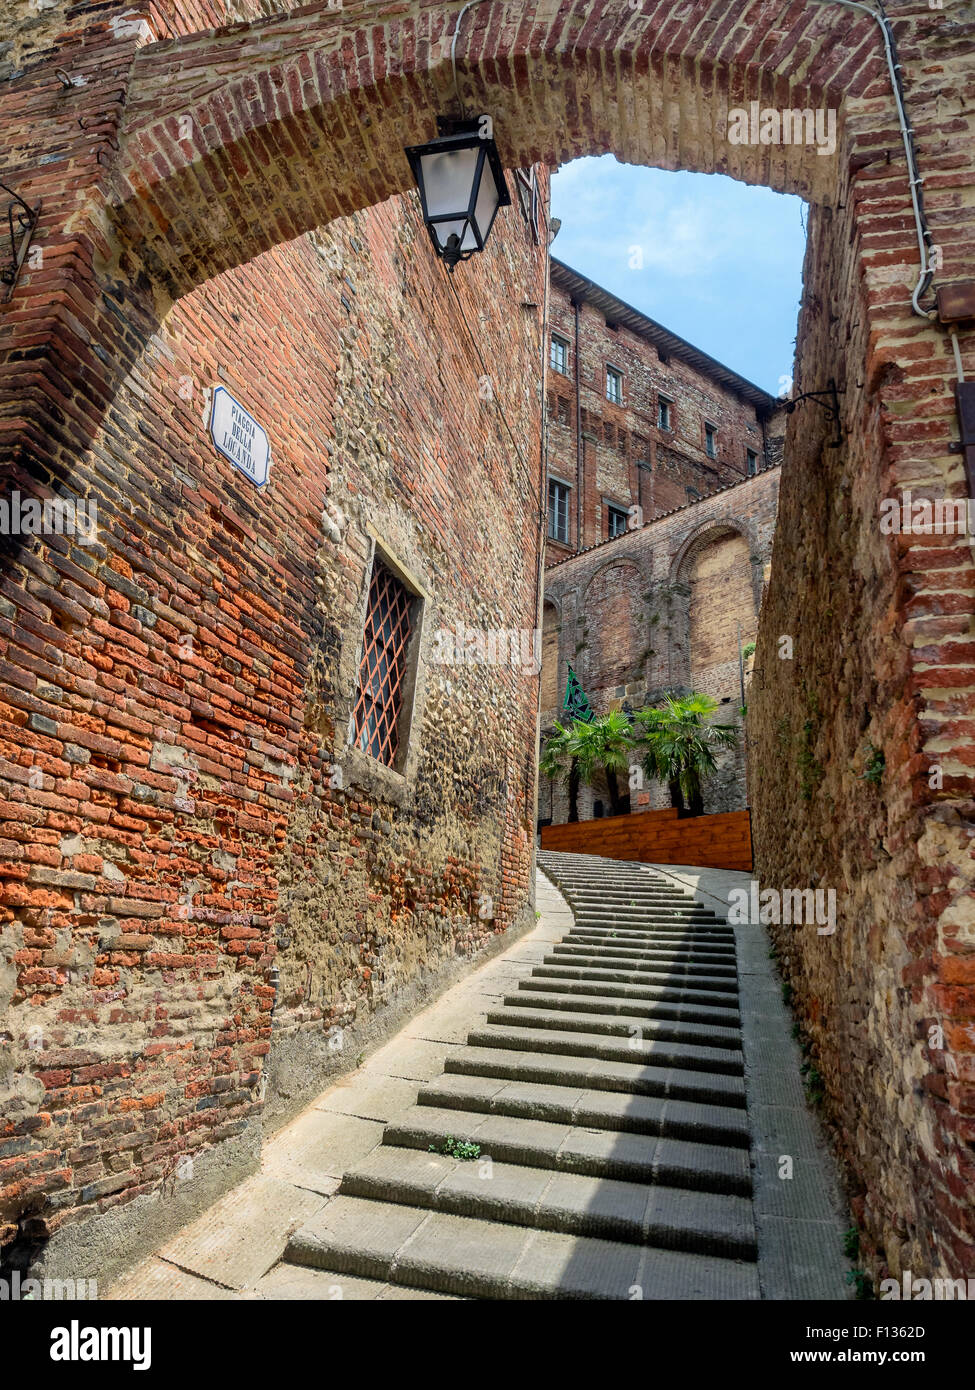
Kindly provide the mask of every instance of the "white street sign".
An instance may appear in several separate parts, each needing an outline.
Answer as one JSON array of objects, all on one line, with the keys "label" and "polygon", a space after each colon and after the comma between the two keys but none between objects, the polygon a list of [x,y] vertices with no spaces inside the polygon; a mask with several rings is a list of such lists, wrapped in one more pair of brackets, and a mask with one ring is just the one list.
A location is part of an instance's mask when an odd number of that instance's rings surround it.
[{"label": "white street sign", "polygon": [[214,389],[210,423],[210,431],[215,447],[258,486],[263,487],[267,483],[270,465],[270,448],[267,434],[257,422],[230,394],[222,385]]}]

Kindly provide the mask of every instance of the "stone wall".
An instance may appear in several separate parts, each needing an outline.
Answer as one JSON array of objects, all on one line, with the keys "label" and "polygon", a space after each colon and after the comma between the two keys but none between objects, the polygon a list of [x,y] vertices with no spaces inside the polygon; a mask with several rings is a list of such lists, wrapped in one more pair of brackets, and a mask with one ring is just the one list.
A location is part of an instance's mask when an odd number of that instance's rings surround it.
[{"label": "stone wall", "polygon": [[[776,521],[779,469],[774,467],[575,556],[550,564],[545,571],[541,727],[543,734],[559,719],[570,664],[596,712],[655,703],[665,691],[701,691],[721,701],[714,721],[742,727],[738,650],[739,624],[742,647],[754,641]],[[736,751],[719,754],[719,769],[705,786],[705,811],[736,811],[747,804],[745,773],[746,751],[743,736]],[[569,815],[567,788],[541,779],[538,818],[563,823]],[[633,787],[630,809],[644,811],[669,805],[668,789],[656,782]],[[579,789],[579,817],[589,819],[598,801],[608,811],[606,786],[598,778],[595,786]],[[744,667],[749,681],[751,661]]]}]

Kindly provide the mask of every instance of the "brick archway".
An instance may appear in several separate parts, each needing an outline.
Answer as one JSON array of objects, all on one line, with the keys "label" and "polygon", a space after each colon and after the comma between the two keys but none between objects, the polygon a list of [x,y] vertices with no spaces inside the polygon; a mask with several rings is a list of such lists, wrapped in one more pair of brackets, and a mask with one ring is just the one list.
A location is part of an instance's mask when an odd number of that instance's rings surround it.
[{"label": "brick archway", "polygon": [[[385,200],[411,186],[403,147],[433,136],[435,114],[459,109],[450,54],[463,3],[453,1],[414,10],[370,4],[313,7],[297,14],[149,45],[135,55],[118,154],[107,185],[108,201],[118,233],[175,293],[332,219]],[[887,74],[878,70],[868,25],[858,24],[853,46],[823,11],[762,0],[731,9],[717,0],[699,0],[678,10],[661,0],[635,6],[624,0],[537,0],[531,4],[483,0],[461,20],[455,52],[459,92],[469,110],[492,113],[503,160],[509,168],[611,151],[625,162],[729,174],[818,201],[834,197],[840,160],[797,145],[742,145],[729,142],[728,110],[756,100],[763,106],[834,109],[850,116],[882,93]]]},{"label": "brick archway", "polygon": [[[719,172],[807,197],[813,206],[796,390],[820,390],[832,376],[843,389],[841,450],[812,405],[792,417],[773,570],[759,647],[750,734],[765,759],[755,830],[756,857],[765,883],[840,882],[850,888],[846,927],[833,939],[799,943],[792,956],[796,991],[843,1148],[864,1189],[857,1215],[894,1269],[958,1271],[975,1252],[975,1227],[966,1195],[975,1112],[971,941],[975,880],[971,862],[972,654],[967,641],[974,569],[966,546],[937,538],[888,538],[876,526],[879,500],[905,487],[964,496],[962,462],[951,452],[953,371],[944,335],[910,310],[918,264],[903,155],[875,25],[842,9],[799,0],[642,0],[485,0],[467,13],[455,55],[464,102],[494,115],[503,158],[510,166],[609,151],[632,163]],[[434,116],[456,102],[448,44],[463,5],[407,3],[310,7],[287,16],[184,36],[112,15],[75,30],[55,15],[46,23],[47,46],[24,49],[0,113],[30,135],[0,152],[1,178],[41,211],[38,233],[44,264],[25,273],[0,320],[0,446],[13,457],[15,483],[60,480],[84,496],[94,487],[121,514],[140,510],[145,495],[117,470],[104,416],[176,297],[318,225],[401,192],[409,183],[402,147],[432,134]],[[973,249],[958,215],[973,186],[971,117],[963,103],[960,28],[922,6],[894,17],[944,280],[966,275]],[[834,156],[799,147],[729,144],[727,110],[751,104],[836,109],[840,135]],[[10,586],[2,621],[37,616],[44,570]],[[858,764],[865,740],[886,756],[883,787],[863,781]],[[794,666],[775,659],[781,633],[794,639]],[[942,1026],[949,1052],[926,1041],[931,1020]],[[128,536],[111,558],[124,579]],[[790,718],[789,743],[776,732]]]},{"label": "brick archway", "polygon": [[[44,199],[38,235],[46,241],[53,268],[18,288],[19,335],[45,350],[4,362],[0,382],[0,442],[9,437],[20,456],[62,480],[169,302],[208,278],[340,216],[381,202],[410,186],[403,146],[432,136],[436,113],[459,109],[450,55],[461,0],[412,8],[360,2],[335,9],[324,3],[280,17],[176,36],[115,19],[90,60],[82,37],[70,31],[56,38],[62,73],[82,64],[83,89],[61,89],[46,53],[43,96],[29,105],[37,146],[60,150],[58,162],[43,166],[11,150],[3,161],[4,175],[31,203]],[[887,78],[869,22],[779,0],[744,0],[731,10],[720,0],[694,0],[676,13],[668,0],[570,0],[480,0],[464,17],[455,52],[460,94],[470,109],[492,112],[504,161],[511,167],[608,151],[632,163],[720,172],[827,203],[835,198],[853,141],[859,149],[888,143]],[[728,140],[728,111],[755,101],[764,106],[836,109],[844,135],[831,157],[798,145],[735,145]],[[52,400],[80,387],[87,398],[86,419],[65,421]]]}]

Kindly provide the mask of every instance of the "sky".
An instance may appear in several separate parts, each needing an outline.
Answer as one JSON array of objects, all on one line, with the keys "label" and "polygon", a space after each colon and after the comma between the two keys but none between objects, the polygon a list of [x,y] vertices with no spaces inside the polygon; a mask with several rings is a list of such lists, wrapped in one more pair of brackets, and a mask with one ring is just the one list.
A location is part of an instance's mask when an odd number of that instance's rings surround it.
[{"label": "sky", "polygon": [[803,200],[738,182],[726,176],[668,171],[620,164],[612,155],[579,159],[562,167],[552,178],[552,215],[563,220],[551,254],[776,396],[791,377],[805,238]]}]

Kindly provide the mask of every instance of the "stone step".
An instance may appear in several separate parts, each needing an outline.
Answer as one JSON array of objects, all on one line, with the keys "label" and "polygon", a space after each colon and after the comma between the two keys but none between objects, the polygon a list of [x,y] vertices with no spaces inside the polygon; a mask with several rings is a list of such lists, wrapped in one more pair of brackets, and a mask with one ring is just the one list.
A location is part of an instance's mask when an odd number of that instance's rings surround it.
[{"label": "stone step", "polygon": [[590,939],[610,944],[615,943],[639,946],[646,942],[671,942],[691,944],[702,949],[719,950],[735,950],[736,944],[733,932],[710,929],[703,930],[694,926],[655,924],[640,926],[621,924],[603,926],[575,924],[566,935],[572,937],[584,936]]},{"label": "stone step", "polygon": [[616,891],[610,888],[570,888],[566,895],[573,907],[598,908],[605,905],[612,909],[671,907],[693,909],[697,912],[716,912],[707,902],[698,902],[696,898],[689,898],[682,892],[636,892]]},{"label": "stone step", "polygon": [[740,1015],[737,1010],[701,1005],[636,1000],[631,998],[594,995],[588,996],[571,993],[553,993],[542,990],[536,991],[528,988],[532,983],[531,979],[520,981],[518,992],[503,996],[504,1008],[579,1012],[711,1024],[719,1027],[740,1028]]},{"label": "stone step", "polygon": [[629,910],[625,912],[599,911],[594,909],[585,912],[579,911],[574,912],[574,925],[578,928],[606,928],[610,930],[627,928],[646,931],[654,929],[696,931],[711,930],[727,936],[728,926],[723,922],[682,911],[657,912]]},{"label": "stone step", "polygon": [[538,1230],[407,1206],[338,1195],[290,1238],[285,1258],[291,1262],[459,1296],[491,1299],[710,1300],[756,1300],[760,1295],[755,1263]]},{"label": "stone step", "polygon": [[691,1190],[751,1196],[752,1184],[748,1149],[578,1126],[501,1114],[488,1114],[418,1105],[405,1111],[386,1127],[381,1144],[440,1152],[450,1140],[478,1145],[481,1155],[494,1161],[640,1183],[670,1186]]},{"label": "stone step", "polygon": [[665,958],[641,960],[579,949],[554,947],[550,954],[543,957],[542,964],[546,966],[563,964],[587,967],[606,968],[630,970],[634,973],[657,973],[692,976],[699,975],[714,979],[735,980],[737,976],[735,967],[708,963],[694,964],[684,960],[673,960]]},{"label": "stone step", "polygon": [[606,911],[626,915],[631,912],[642,912],[665,913],[672,912],[685,913],[716,920],[721,920],[712,908],[688,898],[664,898],[660,896],[635,900],[599,893],[589,897],[569,896],[570,906],[582,913]]},{"label": "stone step", "polygon": [[451,1050],[445,1061],[445,1075],[457,1074],[613,1092],[622,1094],[676,1099],[743,1111],[746,1103],[743,1077],[724,1073],[706,1073],[629,1060],[624,1061],[567,1054],[539,1054],[520,1049],[505,1049],[499,1046],[481,1047],[469,1045]]},{"label": "stone step", "polygon": [[750,1133],[746,1114],[721,1107],[669,1098],[665,1099],[597,1089],[580,1091],[576,1088],[447,1072],[439,1078],[420,1087],[417,1105],[500,1114],[559,1122],[569,1125],[645,1134],[741,1148],[749,1147]]},{"label": "stone step", "polygon": [[494,1046],[509,1050],[591,1057],[617,1061],[642,1061],[665,1067],[682,1067],[692,1071],[713,1072],[739,1076],[743,1075],[743,1061],[740,1053],[726,1049],[631,1037],[625,1041],[593,1033],[527,1028],[523,1026],[497,1026],[489,1024],[471,1031],[467,1040],[469,1046],[484,1047]]},{"label": "stone step", "polygon": [[610,981],[602,982],[558,977],[541,977],[534,975],[518,982],[519,990],[577,996],[640,1001],[696,1004],[738,1014],[739,1002],[737,991],[724,993],[688,987],[626,983]]},{"label": "stone step", "polygon": [[672,926],[664,924],[641,926],[630,926],[624,923],[612,925],[574,925],[569,934],[582,933],[602,939],[626,941],[632,940],[639,941],[646,939],[685,939],[703,944],[736,945],[733,930],[729,928],[680,924]]},{"label": "stone step", "polygon": [[375,1149],[342,1178],[339,1195],[403,1204],[472,1218],[608,1240],[750,1260],[758,1258],[751,1202],[747,1199],[724,1194],[698,1193],[559,1172],[493,1162],[488,1176],[477,1161],[470,1163],[413,1149],[384,1146]]},{"label": "stone step", "polygon": [[660,903],[677,908],[694,908],[695,912],[716,912],[707,902],[699,902],[683,892],[669,892],[658,890],[632,891],[611,888],[569,888],[565,894],[572,906],[600,906],[604,904],[610,908],[653,908]]},{"label": "stone step", "polygon": [[706,1048],[727,1049],[740,1052],[741,1038],[738,1029],[689,1022],[654,1019],[632,1015],[614,1016],[602,1015],[581,1009],[577,1012],[503,1007],[488,1010],[485,1015],[487,1024],[503,1027],[579,1032],[599,1036],[654,1040],[699,1045]]},{"label": "stone step", "polygon": [[553,946],[554,950],[570,949],[595,954],[602,953],[635,957],[645,954],[659,955],[663,953],[683,957],[701,956],[703,961],[723,965],[734,965],[736,958],[735,948],[722,941],[710,943],[683,939],[678,936],[659,936],[652,932],[641,938],[610,935],[590,937],[586,928],[579,928],[567,933]]},{"label": "stone step", "polygon": [[735,951],[717,947],[709,950],[694,944],[649,941],[640,945],[622,942],[600,940],[592,941],[569,933],[553,950],[557,953],[572,952],[576,953],[605,955],[608,959],[657,959],[664,958],[687,961],[694,961],[724,967],[735,967],[736,958]]},{"label": "stone step", "polygon": [[695,975],[683,969],[616,967],[610,968],[564,959],[560,963],[557,956],[552,964],[544,963],[533,968],[533,978],[565,978],[585,980],[599,980],[638,984],[685,983],[688,988],[726,992],[737,992],[737,977],[705,975]]}]

